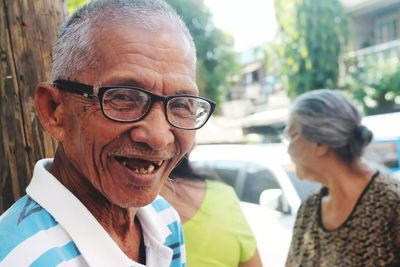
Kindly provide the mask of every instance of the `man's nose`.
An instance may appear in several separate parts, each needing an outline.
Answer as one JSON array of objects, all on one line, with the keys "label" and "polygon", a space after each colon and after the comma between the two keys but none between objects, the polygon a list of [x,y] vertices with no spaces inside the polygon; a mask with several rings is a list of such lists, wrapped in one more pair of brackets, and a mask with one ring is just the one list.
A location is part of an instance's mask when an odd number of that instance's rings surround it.
[{"label": "man's nose", "polygon": [[168,122],[166,118],[165,111],[162,101],[157,103],[154,103],[149,112],[142,120],[138,122],[137,127],[133,127],[130,133],[132,140],[136,142],[142,142],[148,144],[152,149],[157,150],[161,150],[165,148],[174,141],[175,137],[172,131],[172,126]]}]

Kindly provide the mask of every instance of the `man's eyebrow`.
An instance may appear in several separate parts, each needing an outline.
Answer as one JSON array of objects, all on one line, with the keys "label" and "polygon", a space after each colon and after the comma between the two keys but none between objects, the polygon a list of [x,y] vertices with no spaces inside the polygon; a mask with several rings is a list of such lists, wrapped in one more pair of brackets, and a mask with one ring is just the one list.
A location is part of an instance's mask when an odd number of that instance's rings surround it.
[{"label": "man's eyebrow", "polygon": [[137,87],[145,89],[145,85],[135,80],[131,79],[125,79],[121,80],[117,80],[110,82],[107,83],[107,85],[115,85],[128,86]]},{"label": "man's eyebrow", "polygon": [[[104,85],[117,85],[126,86],[137,87],[143,89],[147,89],[145,85],[141,83],[136,80],[130,79],[122,79],[120,80],[115,80],[111,82],[106,82],[108,83]],[[185,95],[196,96],[198,95],[191,90],[187,89],[179,89],[172,94],[177,95]]]},{"label": "man's eyebrow", "polygon": [[193,91],[189,90],[181,89],[182,90],[178,90],[173,94],[178,95],[184,95],[197,96]]}]

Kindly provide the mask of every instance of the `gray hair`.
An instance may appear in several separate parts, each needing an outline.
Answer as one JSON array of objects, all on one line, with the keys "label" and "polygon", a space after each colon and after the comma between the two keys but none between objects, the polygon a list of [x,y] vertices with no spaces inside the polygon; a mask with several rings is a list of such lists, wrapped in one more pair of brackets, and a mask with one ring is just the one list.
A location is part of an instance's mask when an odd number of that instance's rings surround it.
[{"label": "gray hair", "polygon": [[338,91],[326,89],[321,89],[305,93],[296,99],[291,109],[290,116],[293,121],[299,124],[301,130],[301,134],[307,139],[320,144],[324,144],[330,147],[345,161],[350,163],[361,157],[365,147],[372,141],[372,132],[367,128],[361,124],[361,114],[350,100]]},{"label": "gray hair", "polygon": [[185,24],[176,12],[164,0],[99,0],[92,1],[75,12],[61,27],[53,52],[52,79],[73,79],[80,71],[88,69],[95,69],[98,64],[98,56],[93,46],[96,39],[96,33],[99,28],[105,25],[125,25],[129,23],[136,25],[149,30],[157,26],[152,18],[159,17],[165,18],[180,27],[190,43],[192,47],[194,60],[196,61],[196,54],[193,39]]}]

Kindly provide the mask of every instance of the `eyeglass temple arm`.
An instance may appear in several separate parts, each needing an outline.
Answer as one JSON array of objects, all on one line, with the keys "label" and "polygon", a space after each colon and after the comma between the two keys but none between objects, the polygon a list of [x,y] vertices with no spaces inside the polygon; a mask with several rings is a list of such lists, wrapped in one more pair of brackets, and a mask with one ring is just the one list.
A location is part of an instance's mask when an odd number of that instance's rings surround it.
[{"label": "eyeglass temple arm", "polygon": [[210,116],[214,113],[216,106],[216,102],[212,101],[213,100],[208,100],[210,104],[211,108],[210,109]]},{"label": "eyeglass temple arm", "polygon": [[90,98],[94,97],[93,90],[93,86],[88,85],[66,80],[55,80],[53,83],[54,86],[58,88],[63,90],[80,94],[86,97]]}]

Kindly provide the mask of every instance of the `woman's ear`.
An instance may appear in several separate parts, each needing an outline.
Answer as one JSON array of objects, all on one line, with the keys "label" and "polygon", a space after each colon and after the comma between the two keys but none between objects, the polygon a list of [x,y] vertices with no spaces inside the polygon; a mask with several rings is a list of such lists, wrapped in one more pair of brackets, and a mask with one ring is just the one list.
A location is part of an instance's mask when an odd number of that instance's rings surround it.
[{"label": "woman's ear", "polygon": [[330,149],[329,146],[325,145],[326,144],[317,143],[316,150],[316,155],[319,156],[323,156],[327,155]]},{"label": "woman's ear", "polygon": [[54,87],[48,83],[40,83],[35,89],[35,106],[37,115],[45,131],[58,141],[63,141],[65,134],[64,123],[64,106],[62,102],[62,96],[60,90]]}]

